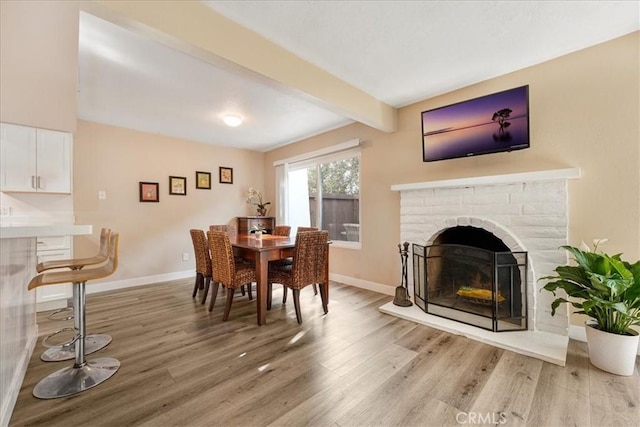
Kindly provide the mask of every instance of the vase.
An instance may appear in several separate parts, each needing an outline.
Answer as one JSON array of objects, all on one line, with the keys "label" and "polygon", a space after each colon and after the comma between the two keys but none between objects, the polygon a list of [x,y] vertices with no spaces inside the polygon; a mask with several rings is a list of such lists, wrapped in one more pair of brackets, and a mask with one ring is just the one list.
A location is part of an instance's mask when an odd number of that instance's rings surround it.
[{"label": "vase", "polygon": [[589,357],[590,362],[598,368],[607,372],[623,376],[629,376],[633,375],[640,336],[638,335],[622,335],[606,332],[597,328],[596,322],[590,321],[585,323]]},{"label": "vase", "polygon": [[266,214],[266,210],[267,212],[266,208],[257,208],[257,216],[265,216]]}]

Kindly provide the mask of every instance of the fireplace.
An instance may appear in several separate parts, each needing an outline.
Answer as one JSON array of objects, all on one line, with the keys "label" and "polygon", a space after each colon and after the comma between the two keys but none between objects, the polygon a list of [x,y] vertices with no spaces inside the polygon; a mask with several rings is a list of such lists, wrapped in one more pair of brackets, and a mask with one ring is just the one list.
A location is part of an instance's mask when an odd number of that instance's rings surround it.
[{"label": "fireplace", "polygon": [[[464,318],[455,320],[427,313],[417,304],[427,307],[427,287],[421,287],[423,294],[411,296],[414,305],[410,307],[399,307],[390,302],[379,308],[382,312],[417,322],[554,363],[564,365],[568,343],[569,311],[567,307],[561,307],[551,316],[552,293],[540,291],[544,283],[538,279],[553,274],[554,267],[568,263],[567,254],[559,248],[568,243],[568,203],[569,181],[580,177],[579,168],[560,169],[399,184],[393,185],[391,189],[400,193],[400,241],[407,241],[423,247],[422,256],[425,281],[427,269],[441,268],[428,265],[431,255],[454,254],[453,245],[469,246],[491,252],[484,257],[495,259],[494,277],[499,276],[495,271],[505,265],[514,281],[514,290],[497,287],[488,290],[482,274],[471,274],[473,287],[479,287],[480,291],[474,295],[492,296],[495,288],[504,296],[508,291],[515,300],[507,321],[498,320],[497,330],[511,330],[512,324],[526,330],[496,333],[488,325],[494,321],[483,320],[487,329],[477,327],[477,317],[468,324]],[[449,229],[464,229],[465,226],[484,230],[502,242],[503,246],[483,248],[474,241],[463,241],[446,237]],[[471,315],[484,317],[486,307],[478,303]],[[409,288],[414,291],[414,275],[409,273]],[[414,256],[409,258],[409,271],[413,271]],[[440,304],[429,302],[430,309],[440,309]],[[474,251],[471,257],[482,258],[481,251]]]},{"label": "fireplace", "polygon": [[439,235],[432,245],[424,246],[413,243],[413,256],[414,296],[416,304],[427,313],[483,328],[495,332],[527,330],[527,252],[512,252],[501,240],[491,233],[483,229],[469,226],[458,226],[447,229]]}]

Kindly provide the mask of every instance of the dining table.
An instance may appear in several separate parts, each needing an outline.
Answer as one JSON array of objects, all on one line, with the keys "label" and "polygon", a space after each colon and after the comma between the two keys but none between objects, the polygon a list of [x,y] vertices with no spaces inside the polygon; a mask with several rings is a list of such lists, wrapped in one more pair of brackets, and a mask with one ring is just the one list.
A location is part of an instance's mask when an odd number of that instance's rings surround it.
[{"label": "dining table", "polygon": [[[294,256],[295,243],[295,237],[279,236],[264,234],[260,237],[257,237],[253,234],[239,234],[234,237],[231,235],[230,240],[235,255],[255,262],[256,274],[257,306],[257,324],[262,325],[266,324],[267,303],[268,291],[268,266],[270,261],[280,260],[290,258]],[[325,279],[322,285],[327,302],[329,301],[329,258],[327,255],[325,265]]]}]

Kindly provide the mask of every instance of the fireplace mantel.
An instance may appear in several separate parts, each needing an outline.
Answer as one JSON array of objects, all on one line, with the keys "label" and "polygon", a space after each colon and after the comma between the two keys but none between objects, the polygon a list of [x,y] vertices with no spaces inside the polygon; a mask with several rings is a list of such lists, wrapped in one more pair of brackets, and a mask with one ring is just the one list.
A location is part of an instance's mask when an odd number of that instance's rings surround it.
[{"label": "fireplace mantel", "polygon": [[566,179],[574,179],[580,177],[580,168],[567,168],[561,169],[527,172],[497,175],[473,177],[443,180],[401,184],[396,184],[391,186],[391,191],[402,191],[417,190],[433,188],[444,188],[463,187],[483,185],[508,184],[513,183],[532,182],[553,180]]}]

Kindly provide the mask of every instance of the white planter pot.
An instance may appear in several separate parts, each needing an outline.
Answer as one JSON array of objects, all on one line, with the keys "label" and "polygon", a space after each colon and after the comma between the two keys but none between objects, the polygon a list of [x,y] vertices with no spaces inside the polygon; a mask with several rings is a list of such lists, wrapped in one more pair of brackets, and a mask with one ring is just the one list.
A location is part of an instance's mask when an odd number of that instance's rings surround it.
[{"label": "white planter pot", "polygon": [[607,372],[623,376],[631,376],[634,371],[637,350],[640,339],[640,335],[620,335],[601,331],[594,326],[595,322],[590,321],[585,323],[590,362],[595,366]]}]

